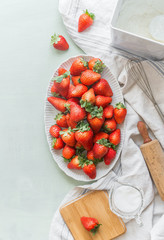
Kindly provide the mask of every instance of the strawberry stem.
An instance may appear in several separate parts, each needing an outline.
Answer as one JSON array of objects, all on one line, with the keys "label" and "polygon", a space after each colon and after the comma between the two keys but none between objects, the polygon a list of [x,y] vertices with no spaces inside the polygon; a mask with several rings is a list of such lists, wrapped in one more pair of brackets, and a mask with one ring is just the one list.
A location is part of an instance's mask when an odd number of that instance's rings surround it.
[{"label": "strawberry stem", "polygon": [[93,13],[89,13],[87,9],[85,9],[87,10],[83,12],[88,15],[92,18],[93,21],[95,19],[95,15]]},{"label": "strawberry stem", "polygon": [[124,108],[122,109],[126,109],[125,105],[122,103],[120,102],[116,104],[115,108],[119,109]]},{"label": "strawberry stem", "polygon": [[104,146],[109,147],[111,147],[111,143],[108,141],[108,139],[103,138],[99,140],[95,143],[97,143]]},{"label": "strawberry stem", "polygon": [[54,43],[57,44],[60,40],[61,39],[58,34],[53,34],[55,35],[51,36],[51,43],[49,44],[53,45]]}]

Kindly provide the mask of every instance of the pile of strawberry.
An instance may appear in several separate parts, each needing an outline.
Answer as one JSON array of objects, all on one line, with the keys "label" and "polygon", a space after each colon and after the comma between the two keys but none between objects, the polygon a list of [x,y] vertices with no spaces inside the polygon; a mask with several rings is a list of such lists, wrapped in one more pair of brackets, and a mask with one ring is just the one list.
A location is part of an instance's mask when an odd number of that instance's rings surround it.
[{"label": "pile of strawberry", "polygon": [[118,103],[115,108],[111,105],[113,93],[111,88],[107,81],[107,80],[101,78],[101,73],[105,66],[101,60],[97,58],[94,58],[87,62],[82,58],[78,58],[73,62],[69,71],[60,67],[58,70],[58,76],[53,78],[54,83],[51,89],[52,96],[47,99],[60,113],[55,116],[56,124],[50,127],[49,131],[53,138],[52,145],[55,150],[64,148],[62,154],[65,161],[68,162],[67,167],[70,169],[75,169],[79,170],[81,169],[93,180],[96,176],[96,167],[98,163],[104,161],[105,165],[109,165],[116,155],[117,147],[120,142],[120,129],[117,129],[117,124],[121,124],[124,120],[126,115],[126,108],[122,103]]}]

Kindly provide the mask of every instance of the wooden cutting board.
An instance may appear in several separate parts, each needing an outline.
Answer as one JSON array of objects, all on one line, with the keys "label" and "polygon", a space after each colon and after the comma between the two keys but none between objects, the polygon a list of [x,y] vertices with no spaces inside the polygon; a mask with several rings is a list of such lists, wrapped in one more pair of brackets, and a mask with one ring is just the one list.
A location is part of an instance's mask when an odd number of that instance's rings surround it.
[{"label": "wooden cutting board", "polygon": [[[113,212],[111,212],[109,205],[108,196],[106,192],[102,191],[90,191],[89,193],[85,194],[78,198],[66,204],[60,208],[60,212],[64,220],[71,232],[75,240],[108,240],[113,239],[117,237],[126,232],[126,228],[124,223],[121,218],[117,217]],[[80,219],[83,216],[97,218],[100,224],[101,223],[102,224],[99,229],[97,233],[93,236],[93,234],[87,231],[83,226]]]}]

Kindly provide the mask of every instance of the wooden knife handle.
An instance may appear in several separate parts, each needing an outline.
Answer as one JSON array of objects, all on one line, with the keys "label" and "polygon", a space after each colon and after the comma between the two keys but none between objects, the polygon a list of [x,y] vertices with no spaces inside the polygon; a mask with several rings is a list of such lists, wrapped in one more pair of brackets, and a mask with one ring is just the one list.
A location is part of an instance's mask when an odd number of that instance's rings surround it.
[{"label": "wooden knife handle", "polygon": [[147,143],[152,141],[153,140],[149,137],[147,127],[146,129],[146,124],[144,122],[140,121],[139,121],[137,125],[139,131],[143,139],[144,143]]}]

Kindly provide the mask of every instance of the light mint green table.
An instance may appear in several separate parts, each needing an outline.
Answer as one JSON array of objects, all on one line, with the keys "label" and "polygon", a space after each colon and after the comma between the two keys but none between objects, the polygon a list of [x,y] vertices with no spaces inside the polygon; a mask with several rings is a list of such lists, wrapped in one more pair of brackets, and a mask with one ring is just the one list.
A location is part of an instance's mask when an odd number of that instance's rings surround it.
[{"label": "light mint green table", "polygon": [[[73,187],[79,183],[66,176],[58,167],[54,161],[50,153],[47,142],[44,129],[44,101],[48,82],[57,66],[69,57],[83,53],[73,42],[67,34],[60,15],[58,11],[58,0],[6,0],[1,2],[0,29],[1,29],[0,46],[0,151],[0,240],[48,240],[50,225],[53,215],[55,211],[64,197]],[[50,46],[50,37],[54,32],[62,34],[66,37],[69,43],[70,47],[67,52],[59,52]]]}]

